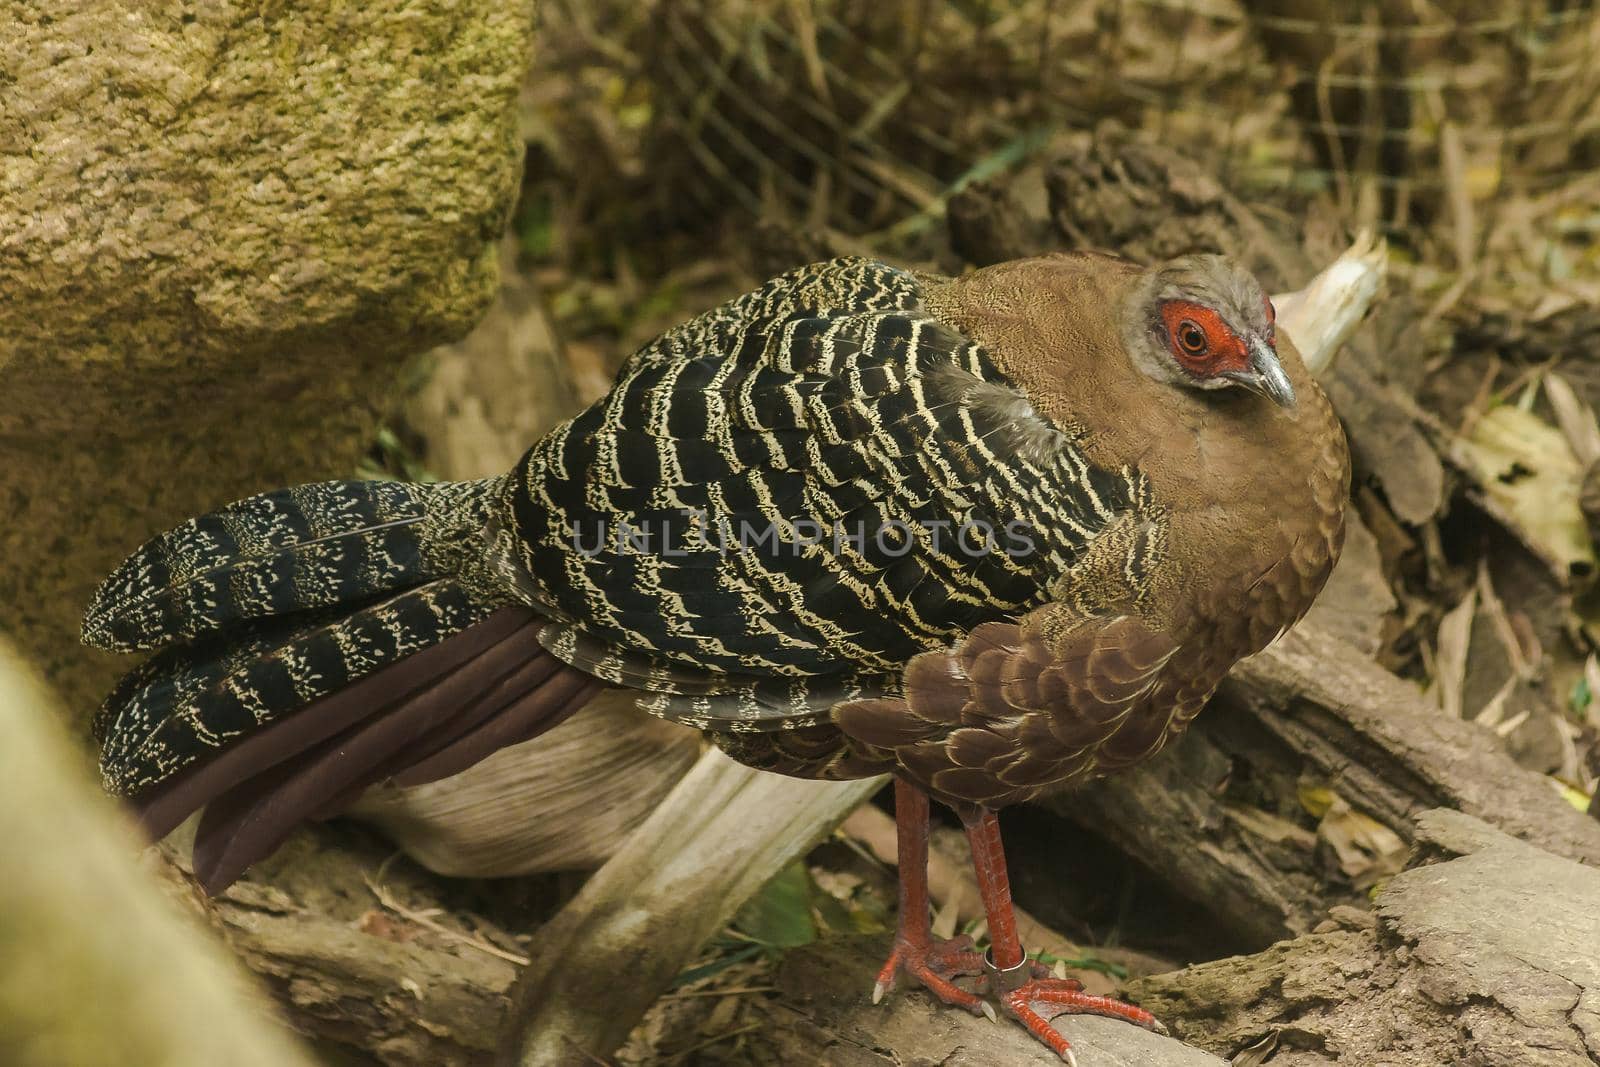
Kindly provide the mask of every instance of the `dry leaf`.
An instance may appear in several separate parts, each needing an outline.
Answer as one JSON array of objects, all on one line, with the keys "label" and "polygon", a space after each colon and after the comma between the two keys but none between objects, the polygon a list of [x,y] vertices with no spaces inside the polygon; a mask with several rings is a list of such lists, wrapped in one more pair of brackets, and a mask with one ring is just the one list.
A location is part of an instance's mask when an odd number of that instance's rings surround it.
[{"label": "dry leaf", "polygon": [[1356,811],[1340,800],[1318,826],[1318,836],[1332,848],[1339,861],[1340,868],[1358,890],[1396,873],[1403,868],[1408,849],[1404,841],[1386,826],[1361,812]]},{"label": "dry leaf", "polygon": [[728,996],[719,999],[715,1006],[700,1027],[702,1033],[708,1035],[721,1033],[729,1028],[742,1005],[740,998],[733,996]]},{"label": "dry leaf", "polygon": [[1408,852],[1405,842],[1385,825],[1355,809],[1335,791],[1323,785],[1302,781],[1297,788],[1300,801],[1307,811],[1319,818],[1317,837],[1328,845],[1337,859],[1341,870],[1358,890],[1366,888],[1402,869]]},{"label": "dry leaf", "polygon": [[1276,843],[1293,842],[1296,846],[1305,847],[1308,851],[1315,846],[1315,835],[1289,820],[1257,808],[1244,805],[1230,805],[1225,808],[1228,817],[1255,836]]},{"label": "dry leaf", "polygon": [[1485,504],[1510,526],[1523,542],[1551,567],[1557,579],[1564,584],[1574,578],[1594,574],[1595,554],[1578,501],[1583,471],[1564,434],[1531,412],[1503,404],[1484,413],[1473,426],[1468,437],[1457,439],[1457,459],[1475,475],[1485,495]]},{"label": "dry leaf", "polygon": [[1274,1030],[1268,1034],[1246,1046],[1230,1059],[1228,1067],[1261,1067],[1279,1048],[1282,1031]]},{"label": "dry leaf", "polygon": [[1434,660],[1434,677],[1430,691],[1436,696],[1440,709],[1449,717],[1460,718],[1464,715],[1463,697],[1472,624],[1477,608],[1478,591],[1475,586],[1469,590],[1458,605],[1441,618],[1437,632],[1437,645]]},{"label": "dry leaf", "polygon": [[1545,393],[1561,430],[1580,465],[1586,468],[1600,459],[1600,429],[1593,411],[1579,397],[1563,376],[1551,372],[1544,377]]}]

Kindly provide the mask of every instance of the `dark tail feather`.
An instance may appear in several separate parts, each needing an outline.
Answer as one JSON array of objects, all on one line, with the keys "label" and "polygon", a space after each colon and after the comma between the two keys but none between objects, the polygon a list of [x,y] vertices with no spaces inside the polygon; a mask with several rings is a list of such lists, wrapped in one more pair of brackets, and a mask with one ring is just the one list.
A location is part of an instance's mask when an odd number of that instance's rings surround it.
[{"label": "dark tail feather", "polygon": [[102,746],[101,768],[106,789],[117,795],[139,795],[307,705],[345,689],[388,666],[407,659],[486,619],[495,611],[453,583],[442,580],[353,610],[337,618],[268,620],[237,632],[167,650],[130,674],[109,697],[96,723]]},{"label": "dark tail feather", "polygon": [[[235,881],[251,864],[274,851],[302,820],[336,814],[374,783],[405,774],[420,761],[463,769],[499,748],[549,729],[577,710],[600,688],[600,683],[528,647],[537,638],[526,628],[458,663],[447,675],[402,695],[348,729],[231,788],[208,804],[194,843],[194,870],[202,885],[213,894]],[[463,739],[493,736],[497,742],[486,747],[473,746],[473,758],[464,761]],[[318,715],[315,704],[302,714]]]},{"label": "dark tail feather", "polygon": [[340,810],[370,784],[397,775],[416,782],[457,772],[496,750],[549,728],[579,708],[602,684],[556,659],[539,642],[544,620],[530,608],[489,604],[459,583],[475,552],[480,558],[497,482],[433,484],[324,482],[254,497],[183,525],[144,546],[106,581],[84,621],[85,640],[119,650],[171,645],[126,676],[103,705],[95,726],[105,787],[132,799],[152,837],[159,838],[200,807],[207,807],[196,844],[196,872],[209,888],[221,888],[274,848],[303,819]]},{"label": "dark tail feather", "polygon": [[[218,748],[204,746],[189,735],[197,728],[190,727],[173,740],[143,744],[164,753],[186,745],[188,757],[183,770],[160,779],[150,788],[118,790],[132,794],[143,825],[153,838],[158,840],[211,799],[347,731],[371,717],[382,715],[396,699],[434,684],[463,664],[509,641],[518,641],[528,655],[542,654],[534,647],[536,618],[524,608],[503,608],[424,648],[318,698],[314,694],[301,703],[294,691],[281,691],[279,713],[256,729]],[[109,786],[157,773],[161,762],[147,759],[138,765],[131,757],[132,743],[119,743],[121,716],[104,744],[103,767]],[[238,673],[260,673],[261,660],[252,660],[238,672],[225,675],[187,705],[171,707],[164,721],[181,719],[183,713],[219,693],[237,691],[222,682]],[[278,655],[296,644],[305,646],[322,631],[302,631],[277,648]],[[355,631],[352,620],[344,620],[344,630]],[[113,764],[113,753],[130,753]]]},{"label": "dark tail feather", "polygon": [[553,656],[532,652],[509,674],[495,681],[493,685],[481,691],[475,698],[441,721],[441,729],[430,732],[427,737],[406,748],[400,756],[405,762],[393,761],[385,765],[385,778],[392,777],[428,759],[501,713],[518,696],[535,690],[562,666]]},{"label": "dark tail feather", "polygon": [[137,651],[188,640],[246,621],[370,599],[446,576],[452,568],[448,548],[451,538],[482,527],[494,497],[493,482],[427,484],[341,481],[308,484],[251,497],[182,524],[139,548],[104,581],[85,615],[81,635],[86,644],[115,651]]},{"label": "dark tail feather", "polygon": [[[534,663],[496,687],[496,695],[484,698],[472,712],[451,719],[447,728],[429,741],[448,737],[428,752],[425,745],[400,752],[367,781],[357,784],[309,816],[320,821],[340,815],[372,785],[388,780],[403,788],[423,784],[460,773],[500,749],[540,736],[583,708],[606,685],[550,658]],[[496,702],[518,694],[502,707]],[[540,681],[531,680],[534,675],[544,678]]]}]

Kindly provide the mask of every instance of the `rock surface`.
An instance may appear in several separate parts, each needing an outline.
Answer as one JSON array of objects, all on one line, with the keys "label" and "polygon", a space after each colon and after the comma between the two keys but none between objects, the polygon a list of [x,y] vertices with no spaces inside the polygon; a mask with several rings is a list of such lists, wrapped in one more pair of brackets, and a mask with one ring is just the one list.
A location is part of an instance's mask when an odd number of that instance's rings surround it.
[{"label": "rock surface", "polygon": [[1187,1040],[1219,1052],[1235,1050],[1277,1030],[1281,1041],[1273,1067],[1373,1064],[1401,1067],[1471,1064],[1487,1067],[1591,1067],[1600,1057],[1600,871],[1521,842],[1465,814],[1441,809],[1423,813],[1416,823],[1422,863],[1394,877],[1378,895],[1375,914],[1342,907],[1317,931],[1250,957],[1233,957],[1130,983],[1132,994]]},{"label": "rock surface", "polygon": [[546,312],[537,282],[515,269],[516,242],[508,239],[501,246],[501,284],[497,300],[471,333],[458,342],[439,347],[427,356],[428,379],[405,404],[404,419],[423,442],[423,466],[441,480],[468,480],[500,475],[515,465],[531,445],[560,422],[583,410],[567,360]]},{"label": "rock surface", "polygon": [[77,618],[100,577],[137,544],[188,515],[281,483],[348,475],[390,393],[398,360],[467,332],[495,294],[497,243],[515,192],[521,154],[514,103],[532,48],[532,0],[509,4],[449,0],[423,5],[397,0],[331,7],[169,2],[131,7],[98,1],[8,5],[0,11],[0,303],[0,437],[8,460],[0,469],[0,601],[20,646],[60,684],[76,718],[88,713],[121,663],[76,649]]}]

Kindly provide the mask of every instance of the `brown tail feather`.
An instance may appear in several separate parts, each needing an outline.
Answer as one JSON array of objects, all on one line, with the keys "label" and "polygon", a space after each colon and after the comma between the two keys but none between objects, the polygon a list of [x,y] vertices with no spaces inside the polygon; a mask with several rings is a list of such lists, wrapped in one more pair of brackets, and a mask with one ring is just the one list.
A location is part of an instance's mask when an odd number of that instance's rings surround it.
[{"label": "brown tail feather", "polygon": [[[553,670],[549,682],[527,682],[508,705],[496,705],[484,715],[472,715],[473,724],[461,727],[449,740],[434,746],[431,753],[417,760],[421,747],[404,749],[368,778],[354,783],[306,818],[320,821],[337,817],[355,803],[370,786],[388,780],[402,787],[425,784],[460,773],[500,749],[533,739],[582,709],[605,685],[573,669]],[[479,702],[486,708],[491,702]]]},{"label": "brown tail feather", "polygon": [[[531,622],[471,657],[457,660],[450,670],[424,686],[396,692],[384,686],[373,693],[375,711],[334,736],[291,755],[266,772],[246,778],[209,801],[196,836],[193,864],[203,886],[214,892],[233,881],[251,862],[273,851],[298,823],[322,810],[343,795],[372,781],[373,775],[384,772],[407,748],[420,747],[427,752],[449,734],[451,717],[477,705],[479,699],[535,652],[527,646],[534,640]],[[318,704],[314,702],[291,718],[319,714]],[[372,676],[384,681],[386,671]]]},{"label": "brown tail feather", "polygon": [[239,783],[251,779],[338,734],[384,708],[398,695],[424,687],[451,673],[460,664],[479,655],[517,633],[532,653],[537,646],[527,629],[537,617],[525,608],[506,608],[471,627],[328,696],[218,751],[217,756],[195,765],[133,799],[134,810],[151,840],[159,840],[195,811]]},{"label": "brown tail feather", "polygon": [[405,757],[389,768],[389,776],[396,776],[448,748],[462,738],[502,715],[507,708],[525,695],[538,690],[541,685],[567,668],[548,652],[528,659],[515,670],[481,695],[470,708],[463,708],[443,723],[444,729],[428,738],[428,744],[410,747],[397,755]]},{"label": "brown tail feather", "polygon": [[[449,762],[463,769],[501,747],[546,730],[572,713],[601,687],[600,683],[527,646],[532,637],[523,628],[463,662],[433,683],[404,694],[374,715],[231,788],[208,805],[194,842],[194,870],[207,892],[217,892],[239,877],[250,865],[274,851],[301,821],[339,812],[370,785],[452,752]],[[457,743],[473,737],[494,739],[497,744],[474,744],[470,754]]]},{"label": "brown tail feather", "polygon": [[[563,672],[563,664],[547,654],[523,664],[458,712],[441,721],[425,738],[397,750],[370,773],[348,783],[345,789],[307,817],[318,821],[336,817],[358,799],[370,785],[408,773],[411,768],[450,748],[463,738],[478,731],[485,723],[496,720],[517,702],[530,695],[550,678]],[[554,722],[541,725],[541,730],[553,726]]]},{"label": "brown tail feather", "polygon": [[530,739],[554,727],[580,709],[604,687],[602,683],[574,669],[564,668],[540,686],[521,695],[516,701],[476,728],[460,735],[448,745],[428,757],[393,775],[395,783],[402,786],[420,785],[460,773],[498,750]]}]

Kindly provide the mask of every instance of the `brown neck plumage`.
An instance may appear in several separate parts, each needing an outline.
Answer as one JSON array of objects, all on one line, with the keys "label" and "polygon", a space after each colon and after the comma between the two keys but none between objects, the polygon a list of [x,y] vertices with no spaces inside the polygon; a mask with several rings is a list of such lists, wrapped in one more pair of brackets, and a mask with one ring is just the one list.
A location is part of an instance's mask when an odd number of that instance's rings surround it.
[{"label": "brown neck plumage", "polygon": [[1146,598],[1153,621],[1177,637],[1206,628],[1215,658],[1231,660],[1256,651],[1303,614],[1325,579],[1341,547],[1349,468],[1343,433],[1330,405],[1287,338],[1279,338],[1278,353],[1299,401],[1289,409],[1240,390],[1201,391],[1154,380],[1134,366],[1117,315],[1140,276],[1139,267],[1107,256],[1063,255],[1007,263],[929,288],[927,303],[933,314],[982,344],[1045,419],[1081,432],[1081,445],[1094,463],[1112,469],[1135,467],[1149,480],[1151,495],[1167,517],[1167,551]]}]

